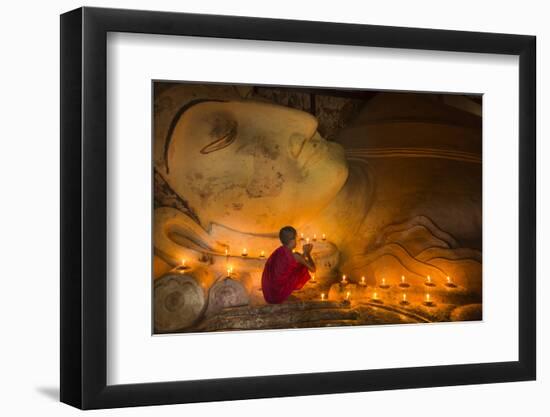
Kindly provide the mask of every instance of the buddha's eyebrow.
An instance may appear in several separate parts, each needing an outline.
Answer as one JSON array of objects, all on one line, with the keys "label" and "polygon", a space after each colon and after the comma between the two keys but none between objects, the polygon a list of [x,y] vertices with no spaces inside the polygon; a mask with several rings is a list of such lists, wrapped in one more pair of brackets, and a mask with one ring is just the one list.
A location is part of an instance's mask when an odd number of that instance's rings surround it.
[{"label": "buddha's eyebrow", "polygon": [[173,133],[177,124],[185,112],[195,105],[202,103],[209,102],[226,102],[226,100],[216,99],[194,99],[182,106],[175,114],[171,122],[165,138],[164,149],[163,157],[166,170],[166,173],[169,173],[168,156],[168,150],[172,139]]}]

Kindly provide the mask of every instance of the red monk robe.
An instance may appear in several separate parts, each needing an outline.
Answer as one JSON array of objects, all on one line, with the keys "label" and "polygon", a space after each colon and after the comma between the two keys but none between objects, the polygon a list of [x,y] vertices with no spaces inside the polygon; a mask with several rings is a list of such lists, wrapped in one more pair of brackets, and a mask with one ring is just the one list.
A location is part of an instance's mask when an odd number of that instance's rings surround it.
[{"label": "red monk robe", "polygon": [[308,268],[297,261],[293,255],[292,250],[283,245],[274,251],[267,260],[262,275],[262,289],[264,298],[268,303],[275,304],[281,303],[287,299],[294,290],[301,289],[310,278]]}]

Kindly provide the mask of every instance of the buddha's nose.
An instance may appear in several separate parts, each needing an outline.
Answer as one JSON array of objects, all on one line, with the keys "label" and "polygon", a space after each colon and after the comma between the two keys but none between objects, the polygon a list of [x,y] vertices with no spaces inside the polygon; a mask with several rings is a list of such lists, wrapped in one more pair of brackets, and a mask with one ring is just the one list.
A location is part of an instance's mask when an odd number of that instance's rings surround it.
[{"label": "buddha's nose", "polygon": [[306,143],[310,138],[305,135],[304,133],[300,132],[295,132],[290,135],[290,153],[294,158],[298,158],[302,152]]}]

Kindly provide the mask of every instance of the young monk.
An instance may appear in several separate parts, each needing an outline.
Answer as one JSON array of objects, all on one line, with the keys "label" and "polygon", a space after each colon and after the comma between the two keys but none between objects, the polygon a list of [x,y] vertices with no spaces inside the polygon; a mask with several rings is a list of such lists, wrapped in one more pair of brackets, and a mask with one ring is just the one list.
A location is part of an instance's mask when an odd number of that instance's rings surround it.
[{"label": "young monk", "polygon": [[316,268],[315,264],[311,256],[312,244],[303,245],[303,254],[293,252],[297,245],[296,241],[297,233],[293,227],[289,226],[284,226],[279,233],[279,237],[282,245],[273,252],[267,260],[262,275],[262,289],[265,300],[269,303],[276,304],[284,302],[290,295],[295,290],[301,289],[310,278],[311,278],[308,271],[315,272]]}]

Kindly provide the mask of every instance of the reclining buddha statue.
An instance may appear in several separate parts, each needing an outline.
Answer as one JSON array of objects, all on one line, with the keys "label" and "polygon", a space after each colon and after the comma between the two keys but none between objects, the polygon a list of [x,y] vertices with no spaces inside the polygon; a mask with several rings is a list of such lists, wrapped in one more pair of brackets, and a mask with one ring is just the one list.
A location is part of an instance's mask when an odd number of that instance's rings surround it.
[{"label": "reclining buddha statue", "polygon": [[229,268],[238,270],[247,288],[257,296],[265,256],[279,246],[278,233],[282,226],[292,225],[304,241],[315,242],[312,254],[317,263],[319,283],[330,286],[344,273],[349,277],[365,276],[368,285],[374,285],[382,280],[398,283],[405,275],[408,281],[422,283],[428,275],[436,284],[452,281],[474,294],[481,295],[481,137],[480,120],[475,103],[465,101],[470,107],[435,102],[433,98],[417,94],[382,93],[365,101],[355,118],[339,131],[333,140],[326,140],[318,130],[319,120],[308,111],[279,104],[233,87],[175,84],[155,96],[154,146],[156,190],[169,190],[170,199],[156,198],[154,219],[155,278],[186,260],[190,266],[207,269],[203,280],[211,282]]}]

